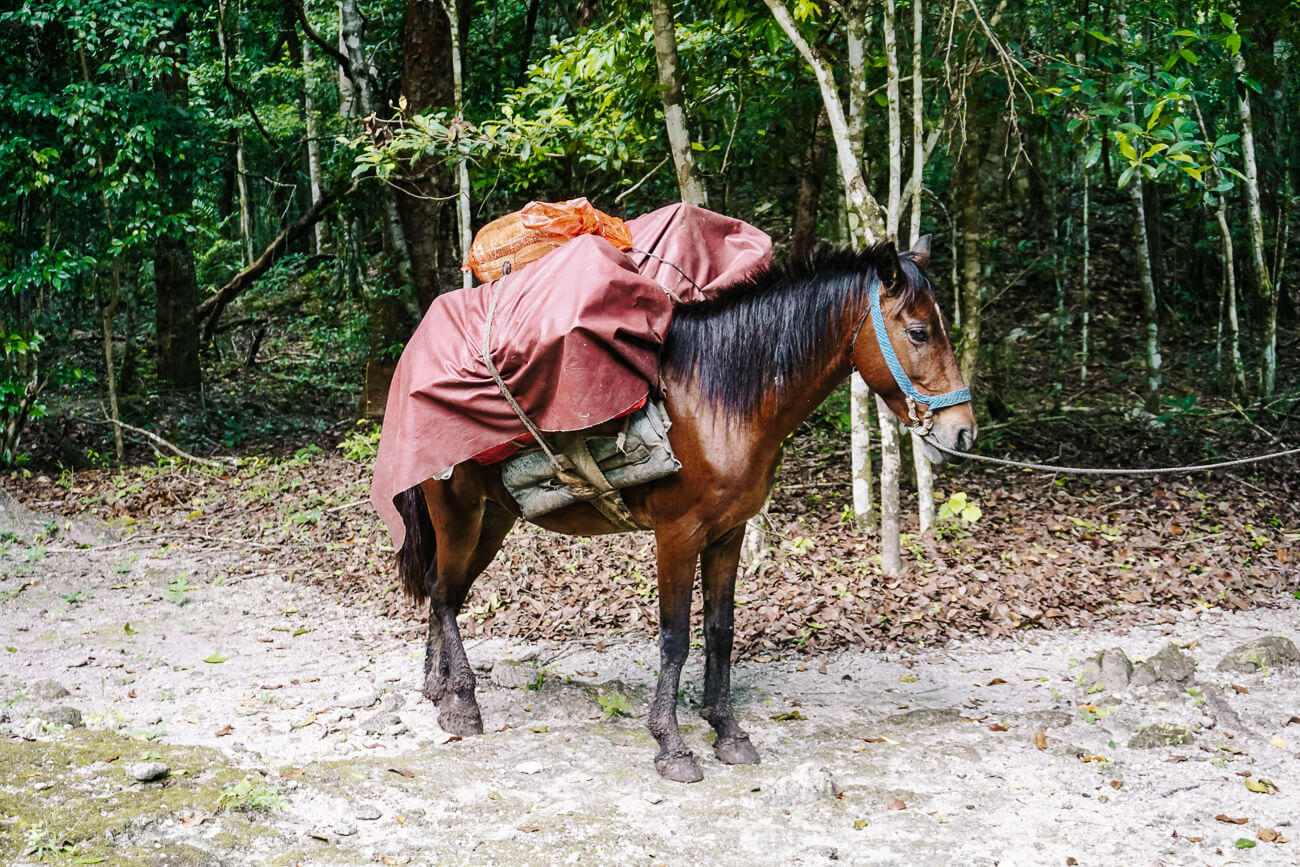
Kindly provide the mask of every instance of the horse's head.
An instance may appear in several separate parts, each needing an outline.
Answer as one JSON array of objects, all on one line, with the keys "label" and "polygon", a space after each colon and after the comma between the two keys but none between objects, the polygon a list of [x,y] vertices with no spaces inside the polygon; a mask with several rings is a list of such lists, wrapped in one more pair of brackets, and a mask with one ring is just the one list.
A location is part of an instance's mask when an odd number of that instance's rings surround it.
[{"label": "horse's head", "polygon": [[934,444],[965,451],[973,447],[977,430],[969,394],[962,379],[943,317],[925,272],[930,256],[930,238],[924,235],[909,252],[899,255],[891,243],[881,247],[870,292],[870,303],[858,325],[852,349],[854,366],[871,389],[881,396],[894,414],[927,441],[926,455],[936,465],[946,457]]}]

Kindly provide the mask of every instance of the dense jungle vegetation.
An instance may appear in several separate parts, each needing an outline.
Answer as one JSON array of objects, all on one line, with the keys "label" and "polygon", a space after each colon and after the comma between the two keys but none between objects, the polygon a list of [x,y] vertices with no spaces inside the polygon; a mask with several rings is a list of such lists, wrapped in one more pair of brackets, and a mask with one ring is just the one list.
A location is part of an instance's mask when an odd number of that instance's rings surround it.
[{"label": "dense jungle vegetation", "polygon": [[[89,3],[84,0],[22,0],[0,11],[0,416],[4,464],[79,469],[123,461],[123,446],[161,447],[150,435],[205,454],[318,433],[377,408],[403,341],[433,297],[460,286],[463,234],[530,201],[586,196],[608,212],[630,217],[684,198],[755,223],[773,235],[779,255],[803,255],[814,245],[935,234],[934,275],[994,451],[1132,458],[1139,453],[1262,451],[1294,436],[1296,392],[1295,207],[1300,166],[1295,7],[1291,2],[999,2],[684,2],[349,0]],[[847,426],[847,392],[824,409],[826,426]]]}]

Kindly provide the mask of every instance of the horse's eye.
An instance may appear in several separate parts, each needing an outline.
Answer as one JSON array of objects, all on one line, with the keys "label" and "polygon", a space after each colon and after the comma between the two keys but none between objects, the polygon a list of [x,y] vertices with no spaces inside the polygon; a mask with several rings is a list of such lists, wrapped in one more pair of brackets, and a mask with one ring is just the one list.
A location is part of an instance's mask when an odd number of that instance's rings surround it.
[{"label": "horse's eye", "polygon": [[910,339],[919,344],[927,342],[931,337],[927,329],[920,327],[909,328],[907,332]]}]

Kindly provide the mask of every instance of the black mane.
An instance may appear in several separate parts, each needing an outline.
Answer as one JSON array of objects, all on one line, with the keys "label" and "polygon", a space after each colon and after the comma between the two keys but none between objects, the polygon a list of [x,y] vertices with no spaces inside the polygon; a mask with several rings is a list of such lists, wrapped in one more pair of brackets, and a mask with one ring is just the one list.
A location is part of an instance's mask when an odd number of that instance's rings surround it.
[{"label": "black mane", "polygon": [[[887,245],[879,244],[861,252],[847,249],[820,251],[804,261],[775,264],[748,277],[714,300],[676,307],[662,354],[662,367],[698,389],[728,416],[752,417],[767,394],[794,386],[808,368],[828,364],[834,351],[843,344],[867,304],[868,287],[879,266],[894,256]],[[902,303],[909,308],[931,287],[921,270],[906,257],[901,257]]]}]

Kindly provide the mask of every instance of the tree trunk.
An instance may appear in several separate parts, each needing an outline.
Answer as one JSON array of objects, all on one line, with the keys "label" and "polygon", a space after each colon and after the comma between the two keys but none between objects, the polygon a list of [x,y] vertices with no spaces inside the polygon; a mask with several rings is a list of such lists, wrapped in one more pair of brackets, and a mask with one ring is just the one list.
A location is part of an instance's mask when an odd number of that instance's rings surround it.
[{"label": "tree trunk", "polygon": [[[912,170],[909,243],[914,246],[921,236],[921,196],[923,188],[925,157],[923,119],[923,89],[921,55],[922,47],[922,0],[913,0],[912,71]],[[928,531],[934,523],[933,469],[925,453],[920,437],[912,431],[912,454],[918,494],[918,516],[921,533]]]},{"label": "tree trunk", "polygon": [[694,161],[690,136],[686,121],[681,69],[677,49],[671,0],[651,0],[655,50],[667,134],[676,170],[682,201],[699,206],[707,206],[707,198]]},{"label": "tree trunk", "polygon": [[881,397],[876,395],[878,417],[881,433],[881,491],[880,504],[881,514],[880,529],[882,573],[889,578],[901,574],[901,532],[899,490],[901,466],[898,425],[893,415]]},{"label": "tree trunk", "polygon": [[1080,385],[1086,385],[1088,370],[1091,309],[1090,260],[1090,183],[1089,168],[1082,164],[1086,158],[1086,150],[1080,158],[1083,190],[1081,233],[1080,315],[1081,319],[1080,334]]},{"label": "tree trunk", "polygon": [[[458,0],[443,0],[443,6],[448,18],[451,34],[451,51],[453,74],[453,96],[456,118],[463,122],[464,117],[463,100],[463,51],[464,41],[458,4]],[[460,246],[460,262],[468,262],[472,242],[471,207],[471,183],[468,170],[468,160],[462,159],[457,162],[457,221]],[[462,273],[462,288],[470,288],[473,284],[474,276],[471,271],[465,269]]]},{"label": "tree trunk", "polygon": [[792,231],[791,257],[796,260],[806,259],[811,253],[817,242],[821,196],[824,183],[826,164],[830,143],[826,112],[823,107],[818,115],[802,172]]},{"label": "tree trunk", "polygon": [[[1145,322],[1147,379],[1144,401],[1145,410],[1153,413],[1158,410],[1162,360],[1159,349],[1158,330],[1158,308],[1147,228],[1143,190],[1143,174],[1139,171],[1133,174],[1129,191],[1137,249],[1138,270],[1142,290],[1143,310]],[[1125,14],[1121,10],[1117,15],[1117,33],[1120,45],[1127,45],[1129,40]],[[1128,122],[1135,122],[1135,108],[1131,89],[1125,96]]]},{"label": "tree trunk", "polygon": [[[196,313],[198,290],[193,256],[184,233],[177,228],[160,233],[155,245],[154,276],[156,295],[157,375],[164,384],[185,391],[197,390],[201,384],[199,360],[199,331]],[[165,53],[172,64],[155,82],[155,89],[174,109],[180,119],[179,141],[173,144],[174,149],[184,151],[190,136],[188,117],[188,82],[184,67],[188,41],[188,20],[181,15],[168,39],[174,47]],[[155,173],[159,187],[164,193],[169,211],[179,218],[169,222],[182,224],[193,206],[192,173],[187,164],[174,162],[169,152],[159,149],[155,156]],[[109,307],[115,312],[120,294],[119,262],[115,260],[114,297]],[[106,309],[104,324],[106,341],[111,339],[111,312]],[[111,357],[111,346],[106,346],[106,354]],[[109,369],[110,384],[113,371]]]},{"label": "tree trunk", "polygon": [[884,0],[884,39],[887,69],[887,80],[886,84],[889,140],[889,161],[888,196],[886,210],[886,237],[897,245],[899,240],[898,233],[901,214],[902,139],[901,124],[901,104],[897,39],[895,22],[896,13],[894,0]]},{"label": "tree trunk", "polygon": [[[304,82],[304,112],[306,136],[306,150],[310,192],[310,205],[314,205],[323,196],[323,176],[321,164],[320,129],[318,110],[313,94],[315,83],[313,75],[313,54],[311,41],[304,38],[301,42],[301,51]],[[315,225],[313,237],[313,251],[317,254],[323,254],[329,243],[327,223],[320,221]]]},{"label": "tree trunk", "polygon": [[1264,354],[1262,392],[1265,397],[1273,396],[1276,388],[1277,354],[1277,323],[1278,299],[1266,262],[1263,228],[1263,219],[1249,90],[1243,80],[1246,73],[1244,57],[1240,52],[1233,57],[1239,100],[1239,114],[1242,132],[1241,147],[1246,179],[1245,183],[1252,262],[1259,293],[1264,306],[1265,317],[1263,338]]},{"label": "tree trunk", "polygon": [[923,89],[922,66],[923,35],[922,0],[912,0],[913,11],[912,72],[912,149],[911,217],[909,239],[912,245],[921,237],[921,209],[926,151],[923,145],[924,128],[923,123]]},{"label": "tree trunk", "polygon": [[982,315],[982,272],[980,259],[983,227],[979,185],[980,151],[980,129],[968,123],[959,162],[958,194],[960,198],[960,218],[962,241],[963,282],[961,294],[962,328],[959,350],[959,365],[961,373],[968,387],[974,387],[978,370]]}]

